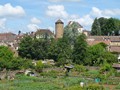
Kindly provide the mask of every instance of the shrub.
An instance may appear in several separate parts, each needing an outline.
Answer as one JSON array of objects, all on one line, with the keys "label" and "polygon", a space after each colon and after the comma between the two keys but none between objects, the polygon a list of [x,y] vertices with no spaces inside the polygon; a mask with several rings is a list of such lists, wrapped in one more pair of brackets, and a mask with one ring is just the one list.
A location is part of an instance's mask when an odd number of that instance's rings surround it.
[{"label": "shrub", "polygon": [[92,85],[88,85],[85,90],[104,90],[106,89],[102,86],[97,84],[90,84]]},{"label": "shrub", "polygon": [[78,85],[74,86],[72,86],[68,88],[63,89],[65,90],[85,90],[83,88]]},{"label": "shrub", "polygon": [[42,72],[43,68],[44,65],[43,65],[42,61],[38,61],[36,64],[35,69],[37,72]]},{"label": "shrub", "polygon": [[52,70],[48,72],[43,72],[42,71],[41,76],[47,76],[56,78],[58,74],[58,73],[59,72]]},{"label": "shrub", "polygon": [[83,72],[87,70],[83,65],[75,65],[73,70],[77,71],[78,72]]}]

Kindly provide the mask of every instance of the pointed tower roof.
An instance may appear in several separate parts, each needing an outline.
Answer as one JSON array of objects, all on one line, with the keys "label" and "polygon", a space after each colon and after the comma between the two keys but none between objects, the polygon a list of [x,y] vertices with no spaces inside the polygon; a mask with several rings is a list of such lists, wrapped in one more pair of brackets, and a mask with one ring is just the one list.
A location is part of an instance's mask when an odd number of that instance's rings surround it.
[{"label": "pointed tower roof", "polygon": [[60,19],[56,21],[55,24],[60,24],[58,23],[63,24],[64,24]]}]

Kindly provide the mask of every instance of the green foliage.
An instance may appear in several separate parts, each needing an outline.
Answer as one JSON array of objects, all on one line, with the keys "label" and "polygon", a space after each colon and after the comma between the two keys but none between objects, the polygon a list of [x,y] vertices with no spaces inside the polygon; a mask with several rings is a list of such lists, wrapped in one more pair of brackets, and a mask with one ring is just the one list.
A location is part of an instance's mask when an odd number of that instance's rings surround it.
[{"label": "green foliage", "polygon": [[49,44],[49,40],[43,39],[39,39],[33,38],[29,36],[25,36],[21,41],[19,45],[19,50],[18,48],[19,54],[20,56],[24,58],[35,59],[35,60],[44,59],[48,57],[48,50]]},{"label": "green foliage", "polygon": [[117,61],[117,57],[113,54],[105,50],[107,49],[105,47],[107,46],[101,43],[99,44],[95,44],[97,45],[91,46],[89,47],[87,53],[89,55],[87,55],[85,64],[88,65],[98,66],[104,63],[104,62],[108,62],[108,63],[112,64],[112,63]]},{"label": "green foliage", "polygon": [[80,28],[80,26],[78,22],[72,22],[72,23],[66,26],[65,25],[63,37],[67,37],[69,41],[70,46],[71,45],[74,45],[77,37],[79,36],[78,28]]},{"label": "green foliage", "polygon": [[74,70],[80,73],[80,72],[84,72],[87,71],[86,67],[85,67],[82,65],[75,65],[73,69]]},{"label": "green foliage", "polygon": [[106,89],[102,86],[97,84],[90,84],[92,85],[88,85],[85,90],[104,90]]},{"label": "green foliage", "polygon": [[115,18],[111,18],[107,19],[107,18],[102,17],[97,19],[96,17],[92,25],[92,27],[91,34],[94,35],[119,35],[120,25],[120,20]]},{"label": "green foliage", "polygon": [[42,72],[44,66],[42,62],[43,61],[39,61],[36,63],[35,70],[38,72]]},{"label": "green foliage", "polygon": [[3,68],[9,69],[11,66],[11,61],[13,58],[13,53],[9,48],[4,46],[0,46],[0,69],[5,69]]},{"label": "green foliage", "polygon": [[5,60],[9,60],[8,61],[12,59],[13,57],[13,53],[8,47],[4,46],[0,46],[0,58]]},{"label": "green foliage", "polygon": [[96,17],[92,25],[92,27],[91,34],[94,35],[101,35],[100,23],[99,22],[97,18]]},{"label": "green foliage", "polygon": [[71,86],[63,90],[83,90],[85,89],[79,86],[81,85],[74,85],[76,86]]},{"label": "green foliage", "polygon": [[58,72],[53,70],[47,72],[43,72],[39,75],[46,77],[50,77],[57,78]]},{"label": "green foliage", "polygon": [[33,42],[33,41],[32,37],[29,36],[25,36],[21,41],[19,45],[19,47],[18,52],[21,57],[26,58],[32,58],[32,52],[33,54],[32,50],[33,46],[32,48]]},{"label": "green foliage", "polygon": [[87,38],[84,36],[86,35],[82,34],[78,36],[75,43],[73,50],[73,62],[77,64],[84,64],[87,50],[87,43],[85,39]]},{"label": "green foliage", "polygon": [[100,73],[101,71],[102,73],[106,71],[109,71],[113,69],[111,65],[107,63],[106,63],[102,65],[100,69]]},{"label": "green foliage", "polygon": [[0,69],[5,69],[3,68],[14,70],[19,70],[20,69],[32,67],[32,64],[30,60],[23,59],[18,57],[13,57],[13,53],[9,48],[4,46],[0,46]]},{"label": "green foliage", "polygon": [[18,70],[22,69],[33,68],[32,61],[33,60],[24,59],[17,57],[18,58],[13,58],[10,63],[11,63],[10,67],[9,68],[13,70]]},{"label": "green foliage", "polygon": [[56,41],[52,41],[50,46],[49,53],[49,58],[52,59],[53,59],[58,62],[58,67],[60,65],[64,65],[66,63],[71,62],[70,59],[71,61],[71,56],[72,52],[71,47],[69,44],[68,39],[66,37],[62,37],[64,38],[59,39]]}]

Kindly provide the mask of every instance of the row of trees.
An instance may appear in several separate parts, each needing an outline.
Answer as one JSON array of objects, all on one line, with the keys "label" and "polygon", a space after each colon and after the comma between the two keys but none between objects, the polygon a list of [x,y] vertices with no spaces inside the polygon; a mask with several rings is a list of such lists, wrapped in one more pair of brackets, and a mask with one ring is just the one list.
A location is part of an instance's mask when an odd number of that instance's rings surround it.
[{"label": "row of trees", "polygon": [[62,36],[64,37],[57,40],[53,39],[49,40],[45,39],[39,39],[33,38],[29,36],[24,37],[21,41],[19,48],[19,55],[24,58],[26,58],[38,60],[43,59],[41,60],[48,59],[54,59],[57,63],[59,65],[69,63],[73,63],[87,65],[99,65],[104,63],[105,62],[112,63],[117,61],[117,60],[116,56],[106,50],[106,45],[103,43],[98,44],[93,46],[88,46],[87,42],[86,41],[86,36],[83,34],[79,34],[81,35],[78,35],[74,42],[74,45],[72,45],[71,46],[69,37],[66,36]]},{"label": "row of trees", "polygon": [[95,19],[92,25],[91,32],[92,35],[120,35],[120,20],[115,18],[106,18],[103,17],[99,18],[95,18]]}]

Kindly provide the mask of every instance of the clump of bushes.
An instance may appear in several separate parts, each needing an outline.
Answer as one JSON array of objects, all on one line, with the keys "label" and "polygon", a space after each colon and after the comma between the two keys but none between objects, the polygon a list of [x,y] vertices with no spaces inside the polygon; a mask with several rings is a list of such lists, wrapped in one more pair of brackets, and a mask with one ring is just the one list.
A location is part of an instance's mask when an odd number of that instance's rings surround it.
[{"label": "clump of bushes", "polygon": [[80,72],[78,73],[83,72],[87,71],[86,67],[82,65],[75,65],[73,69],[75,71]]},{"label": "clump of bushes", "polygon": [[97,84],[92,84],[88,85],[85,89],[86,90],[104,90],[106,89],[102,86]]},{"label": "clump of bushes", "polygon": [[58,76],[58,72],[54,70],[52,70],[47,72],[43,72],[39,75],[43,76],[52,77],[56,78]]},{"label": "clump of bushes", "polygon": [[40,73],[41,72],[42,72],[44,66],[42,62],[43,61],[39,61],[36,63],[35,70]]},{"label": "clump of bushes", "polygon": [[64,89],[65,90],[83,90],[85,89],[81,87],[78,85],[74,85],[76,86],[72,86]]}]

